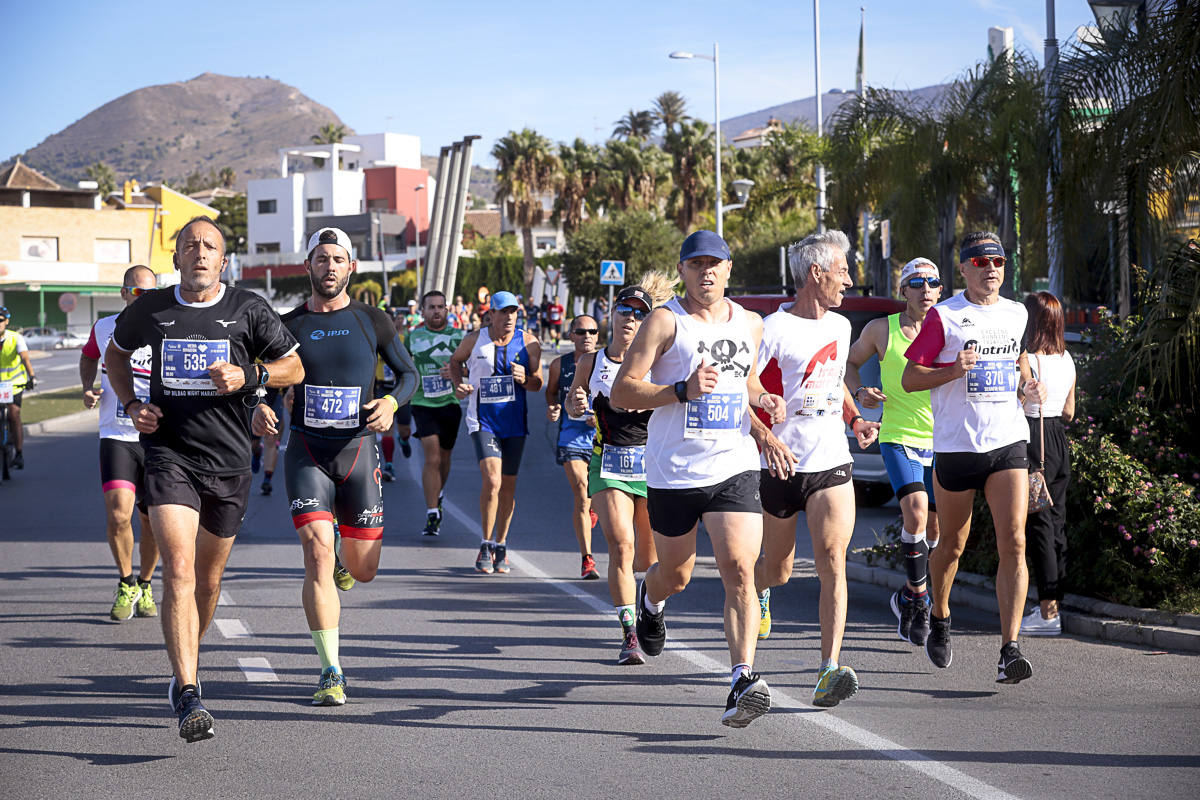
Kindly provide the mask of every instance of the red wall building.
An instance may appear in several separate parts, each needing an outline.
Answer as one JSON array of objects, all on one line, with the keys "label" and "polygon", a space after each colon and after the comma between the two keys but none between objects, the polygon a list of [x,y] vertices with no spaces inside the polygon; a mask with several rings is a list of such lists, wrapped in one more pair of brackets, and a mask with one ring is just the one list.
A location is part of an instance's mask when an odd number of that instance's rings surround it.
[{"label": "red wall building", "polygon": [[[364,170],[366,206],[368,212],[375,210],[391,211],[402,215],[409,220],[405,232],[406,244],[413,245],[418,225],[420,232],[420,244],[428,244],[430,175],[427,170],[396,167],[372,167]],[[425,188],[418,192],[414,191],[415,187],[423,184]]]}]

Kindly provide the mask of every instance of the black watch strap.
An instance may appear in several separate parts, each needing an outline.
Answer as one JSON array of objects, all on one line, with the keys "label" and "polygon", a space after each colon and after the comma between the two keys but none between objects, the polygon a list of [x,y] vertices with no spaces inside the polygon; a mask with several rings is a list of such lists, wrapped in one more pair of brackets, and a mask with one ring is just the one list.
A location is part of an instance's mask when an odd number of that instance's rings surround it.
[{"label": "black watch strap", "polygon": [[680,403],[688,403],[687,381],[679,381],[674,384],[674,393]]}]

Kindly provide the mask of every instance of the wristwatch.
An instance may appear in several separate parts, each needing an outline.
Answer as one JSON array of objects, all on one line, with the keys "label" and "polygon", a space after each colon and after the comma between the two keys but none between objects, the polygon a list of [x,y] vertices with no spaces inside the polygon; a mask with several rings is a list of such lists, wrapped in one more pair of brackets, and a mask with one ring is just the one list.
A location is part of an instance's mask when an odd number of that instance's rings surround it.
[{"label": "wristwatch", "polygon": [[674,384],[674,392],[677,398],[680,403],[687,403],[689,399],[687,389],[687,381],[679,381]]},{"label": "wristwatch", "polygon": [[269,373],[265,365],[266,364],[259,364],[258,366],[261,371],[261,374],[259,380],[259,386],[264,386],[268,383],[269,379]]}]

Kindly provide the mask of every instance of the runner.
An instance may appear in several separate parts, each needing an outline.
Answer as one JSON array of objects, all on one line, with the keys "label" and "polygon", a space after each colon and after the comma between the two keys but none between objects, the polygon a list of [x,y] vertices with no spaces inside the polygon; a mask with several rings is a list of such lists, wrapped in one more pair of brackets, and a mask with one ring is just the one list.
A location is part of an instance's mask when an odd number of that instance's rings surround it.
[{"label": "runner", "polygon": [[947,668],[952,660],[949,599],[960,556],[968,538],[975,491],[982,489],[993,517],[999,561],[995,585],[1001,621],[1001,651],[997,672],[998,683],[1017,683],[1032,676],[1031,663],[1021,654],[1017,641],[1029,581],[1025,557],[1025,526],[1028,498],[1028,429],[1020,400],[1025,393],[1044,403],[1044,389],[1032,379],[1021,343],[1028,315],[1022,304],[1000,297],[1006,255],[997,235],[987,232],[966,234],[960,246],[960,270],[966,285],[964,292],[937,304],[929,311],[913,344],[907,350],[902,382],[905,392],[930,390],[934,424],[934,491],[942,534],[939,547],[930,553],[929,570],[933,600],[926,654],[937,668]]},{"label": "runner", "polygon": [[839,230],[809,236],[789,249],[789,264],[797,290],[795,299],[765,319],[758,357],[765,389],[782,394],[791,412],[784,423],[769,428],[756,416],[752,420],[754,434],[762,452],[763,554],[754,568],[760,603],[759,638],[766,638],[770,631],[770,588],[787,582],[793,570],[798,512],[805,512],[820,584],[819,612],[822,659],[811,703],[819,707],[833,707],[857,693],[859,683],[854,669],[839,663],[848,603],[845,556],[853,531],[856,512],[851,457],[843,424],[850,425],[862,450],[874,442],[880,425],[863,420],[843,380],[851,330],[849,319],[830,310],[841,305],[845,290],[853,285],[845,256],[850,242]]},{"label": "runner", "polygon": [[556,296],[547,298],[545,314],[552,345],[556,352],[562,335],[565,309],[561,304]]},{"label": "runner", "polygon": [[[181,273],[180,285],[148,292],[120,314],[104,357],[113,393],[142,436],[145,453],[146,495],[150,520],[163,560],[162,625],[172,672],[167,698],[178,717],[180,736],[190,743],[213,737],[213,718],[203,705],[197,671],[199,644],[215,612],[224,567],[243,518],[250,488],[250,392],[241,390],[264,386],[286,387],[304,377],[296,341],[264,299],[254,293],[222,284],[219,279],[226,261],[224,236],[210,219],[198,216],[185,224],[178,233],[173,261]],[[134,351],[149,344],[153,354],[149,403],[135,395],[130,358]]]},{"label": "runner", "polygon": [[23,449],[23,427],[21,421],[21,408],[24,391],[28,388],[35,388],[37,382],[26,341],[20,332],[7,330],[12,315],[6,307],[0,305],[0,391],[7,395],[10,391],[12,395],[8,410],[8,421],[10,429],[10,440],[16,451],[11,465],[18,469],[24,469]]},{"label": "runner", "polygon": [[[339,659],[340,602],[335,584],[335,560],[357,581],[370,582],[378,570],[384,522],[378,454],[370,433],[391,428],[393,414],[412,393],[417,373],[386,312],[349,298],[345,287],[357,267],[349,237],[338,228],[322,228],[310,237],[305,265],[313,291],[306,303],[286,314],[282,320],[300,343],[299,354],[304,366],[304,380],[295,387],[291,423],[292,442],[285,452],[286,483],[292,518],[304,551],[305,572],[302,600],[311,636],[322,666],[312,705],[344,705],[346,683]],[[396,392],[364,403],[361,398],[371,396],[376,357],[383,358],[400,378]],[[260,433],[278,433],[278,416],[262,403],[256,409],[253,428]],[[340,537],[335,541],[335,516]]]},{"label": "runner", "polygon": [[751,437],[748,404],[769,409],[777,423],[785,418],[783,399],[763,391],[755,368],[762,327],[760,317],[723,297],[733,264],[725,241],[709,230],[692,233],[683,243],[677,268],[687,293],[650,313],[623,361],[613,384],[611,402],[618,407],[654,410],[648,424],[646,467],[649,515],[659,561],[649,567],[639,589],[636,628],[638,639],[647,656],[661,653],[666,639],[665,606],[667,598],[683,590],[690,580],[695,559],[697,524],[702,520],[709,535],[725,589],[725,631],[732,663],[731,688],[721,722],[730,727],[744,727],[770,709],[770,692],[765,680],[752,671],[758,616],[754,588],[754,567],[762,542],[762,517],[758,489],[758,458]]},{"label": "runner", "polygon": [[[540,344],[532,334],[515,331],[517,299],[512,293],[501,290],[490,297],[489,324],[466,336],[450,358],[449,370],[457,398],[468,399],[466,420],[479,462],[482,479],[480,502],[482,540],[475,563],[476,571],[487,574],[509,572],[506,539],[515,508],[515,485],[528,432],[526,392],[538,392],[542,387]],[[464,366],[470,373],[464,378]]]},{"label": "runner", "polygon": [[443,515],[443,495],[450,471],[452,451],[456,443],[462,415],[461,405],[455,396],[448,365],[450,357],[466,335],[464,331],[450,327],[447,323],[446,296],[435,289],[422,297],[422,308],[425,324],[409,333],[407,344],[421,379],[411,400],[412,415],[416,425],[416,434],[424,453],[422,485],[427,511],[427,519],[423,534],[427,536],[438,536]]},{"label": "runner", "polygon": [[[257,472],[254,463],[261,459],[263,474],[260,491],[263,496],[270,496],[273,491],[272,479],[278,463],[278,456],[281,445],[281,433],[268,433],[255,437],[257,446],[254,452],[252,463],[252,472]],[[284,404],[283,393],[278,389],[270,387],[261,399],[261,404],[270,408],[278,420],[283,420]]]},{"label": "runner", "polygon": [[[105,505],[107,538],[119,573],[114,602],[110,610],[111,619],[122,621],[134,616],[153,617],[158,614],[150,581],[158,561],[158,549],[148,515],[144,490],[144,455],[137,430],[120,408],[103,363],[103,357],[118,317],[113,315],[96,320],[80,356],[79,367],[85,409],[99,408],[100,478]],[[135,265],[125,272],[120,295],[126,306],[157,285],[156,274],[145,265]],[[135,394],[143,401],[149,401],[151,352],[147,346],[139,349],[131,356]],[[133,536],[132,519],[135,503],[139,514],[141,535],[139,545],[140,575],[135,580],[132,568]],[[101,374],[99,391],[94,386],[98,366]]]},{"label": "runner", "polygon": [[588,467],[592,453],[595,418],[587,407],[581,414],[562,413],[581,358],[595,350],[598,340],[598,325],[594,318],[581,314],[573,320],[568,330],[574,347],[573,351],[557,358],[550,364],[546,386],[547,420],[558,423],[556,446],[556,463],[564,468],[572,493],[574,505],[572,520],[581,556],[581,578],[587,580],[599,579],[599,575],[591,550],[591,538],[593,522],[588,490]]},{"label": "runner", "polygon": [[[933,419],[928,392],[905,393],[900,381],[907,362],[904,353],[918,333],[928,311],[940,298],[942,284],[938,267],[926,258],[915,258],[903,266],[900,278],[900,293],[907,303],[905,311],[869,322],[850,350],[846,381],[855,399],[868,409],[884,405],[879,448],[903,515],[902,546],[908,583],[890,597],[890,605],[898,620],[898,637],[923,647],[929,633],[929,608],[931,600],[926,588],[929,552],[936,547],[939,533],[936,504],[933,500]],[[862,385],[859,368],[874,354],[879,360],[882,389]]]},{"label": "runner", "polygon": [[638,640],[635,625],[636,572],[644,572],[657,558],[647,509],[645,475],[646,428],[652,412],[619,409],[611,404],[612,382],[645,317],[656,306],[673,297],[674,280],[661,272],[644,273],[639,284],[622,289],[617,295],[615,336],[605,349],[580,357],[567,401],[577,417],[593,407],[596,419],[594,448],[588,471],[588,491],[608,544],[608,580],[610,595],[624,635],[617,660],[618,665],[644,665],[645,655]]}]

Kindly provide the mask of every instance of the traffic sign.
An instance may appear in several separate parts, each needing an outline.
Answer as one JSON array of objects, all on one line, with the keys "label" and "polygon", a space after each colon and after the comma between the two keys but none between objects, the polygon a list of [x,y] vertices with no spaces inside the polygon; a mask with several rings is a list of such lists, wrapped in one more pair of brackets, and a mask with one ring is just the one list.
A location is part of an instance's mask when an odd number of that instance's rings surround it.
[{"label": "traffic sign", "polygon": [[624,284],[625,280],[625,261],[607,260],[600,262],[600,285],[620,286]]}]

